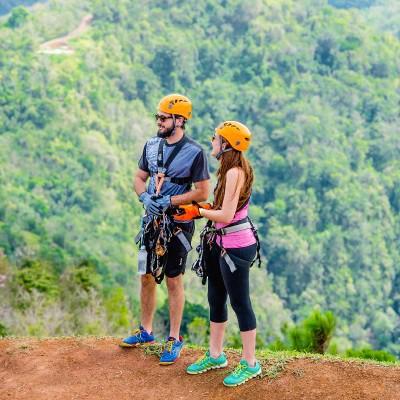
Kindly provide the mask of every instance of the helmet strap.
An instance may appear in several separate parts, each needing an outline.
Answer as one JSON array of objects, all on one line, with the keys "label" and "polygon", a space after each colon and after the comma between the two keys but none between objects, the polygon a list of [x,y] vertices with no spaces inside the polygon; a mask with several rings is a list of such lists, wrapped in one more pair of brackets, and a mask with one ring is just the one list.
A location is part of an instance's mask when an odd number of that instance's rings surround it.
[{"label": "helmet strap", "polygon": [[217,160],[221,160],[220,159],[222,155],[223,154],[232,150],[234,149],[231,147],[227,148],[223,148],[223,143],[221,135],[219,138],[220,140],[220,150],[215,156]]},{"label": "helmet strap", "polygon": [[170,114],[172,115],[173,125],[173,129],[170,133],[169,136],[173,136],[175,133],[176,127],[176,123],[175,114]]},{"label": "helmet strap", "polygon": [[216,155],[216,159],[219,160],[221,158],[222,154],[223,154],[232,150],[232,148],[228,148],[228,149],[223,150],[217,153],[219,154]]}]

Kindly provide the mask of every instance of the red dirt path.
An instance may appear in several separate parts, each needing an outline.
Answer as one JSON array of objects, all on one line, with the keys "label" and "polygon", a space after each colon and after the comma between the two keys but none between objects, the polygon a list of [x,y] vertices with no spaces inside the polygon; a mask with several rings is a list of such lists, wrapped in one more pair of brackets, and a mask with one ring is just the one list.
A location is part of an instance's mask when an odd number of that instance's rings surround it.
[{"label": "red dirt path", "polygon": [[[222,380],[228,370],[218,370],[195,376],[191,376],[185,373],[185,367],[199,357],[200,351],[185,348],[178,362],[171,366],[159,366],[155,356],[147,355],[140,349],[120,349],[117,345],[119,339],[107,338],[59,338],[46,340],[24,339],[0,339],[0,400],[83,399],[87,400],[116,399],[120,400],[187,399],[194,400],[201,399],[280,400],[337,399],[350,400],[357,399],[400,400],[400,366],[389,367],[366,364],[336,361],[304,359],[290,361],[283,372],[275,379],[254,379],[244,385],[234,388],[223,387]],[[237,360],[237,355],[228,354],[232,366]]]},{"label": "red dirt path", "polygon": [[47,51],[59,49],[67,49],[72,50],[69,46],[69,40],[77,37],[81,35],[89,28],[91,23],[93,19],[93,15],[88,15],[83,17],[78,27],[74,30],[68,34],[62,37],[51,40],[40,45],[40,51]]}]

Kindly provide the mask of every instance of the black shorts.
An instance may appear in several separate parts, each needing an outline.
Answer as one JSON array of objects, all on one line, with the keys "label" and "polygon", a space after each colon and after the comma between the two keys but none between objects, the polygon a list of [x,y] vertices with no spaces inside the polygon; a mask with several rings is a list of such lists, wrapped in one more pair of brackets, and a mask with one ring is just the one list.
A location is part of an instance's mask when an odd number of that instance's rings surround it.
[{"label": "black shorts", "polygon": [[[173,235],[170,242],[167,247],[168,254],[167,257],[167,261],[164,273],[166,277],[173,278],[185,273],[187,255],[187,251],[177,236]],[[177,225],[181,229],[190,243],[194,233],[195,226],[193,221],[188,223],[176,223],[176,227]],[[151,254],[147,253],[147,267],[146,272],[147,274],[151,273],[150,264]]]}]

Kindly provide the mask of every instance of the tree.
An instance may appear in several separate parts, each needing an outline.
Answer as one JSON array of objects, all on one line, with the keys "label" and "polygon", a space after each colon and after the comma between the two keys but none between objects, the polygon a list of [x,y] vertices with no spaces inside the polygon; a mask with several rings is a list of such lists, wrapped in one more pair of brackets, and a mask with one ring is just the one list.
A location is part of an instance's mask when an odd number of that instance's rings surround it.
[{"label": "tree", "polygon": [[29,12],[23,7],[17,7],[13,9],[11,14],[7,21],[6,25],[11,28],[14,28],[12,29],[18,28],[24,24],[28,18],[29,14]]}]

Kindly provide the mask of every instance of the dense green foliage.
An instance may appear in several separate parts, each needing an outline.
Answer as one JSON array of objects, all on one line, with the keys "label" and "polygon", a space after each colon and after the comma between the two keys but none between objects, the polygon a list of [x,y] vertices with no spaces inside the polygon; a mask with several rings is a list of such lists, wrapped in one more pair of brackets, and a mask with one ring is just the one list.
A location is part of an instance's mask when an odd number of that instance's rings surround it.
[{"label": "dense green foliage", "polygon": [[100,284],[102,279],[90,263],[85,263],[66,269],[60,277],[51,270],[49,266],[36,261],[24,263],[19,269],[9,271],[7,285],[0,287],[1,301],[1,311],[0,337],[8,334],[24,336],[32,335],[39,336],[54,336],[96,334],[94,335],[116,334],[124,334],[133,323],[131,313],[129,309],[128,300],[122,288],[115,287],[104,291]]},{"label": "dense green foliage", "polygon": [[[362,12],[334,9],[324,0],[184,1],[154,1],[150,2],[94,0],[54,0],[11,28],[6,22],[0,30],[0,167],[0,245],[12,265],[9,282],[20,282],[25,294],[15,298],[23,303],[27,295],[42,306],[42,316],[65,299],[70,315],[83,304],[90,305],[93,318],[99,321],[128,293],[121,323],[113,322],[114,326],[125,326],[132,311],[137,318],[137,280],[134,273],[136,252],[133,242],[142,209],[132,192],[131,181],[144,141],[156,131],[151,117],[160,96],[172,91],[183,92],[194,101],[194,118],[188,125],[188,133],[206,147],[215,125],[225,119],[237,119],[246,123],[254,134],[254,143],[248,153],[256,173],[251,212],[259,227],[267,274],[255,270],[252,286],[261,342],[268,343],[280,336],[284,323],[302,321],[316,307],[332,311],[337,318],[336,341],[340,349],[369,345],[399,354],[400,276],[399,238],[400,234],[400,188],[399,75],[400,43],[394,31],[381,34],[365,21]],[[92,28],[71,44],[75,51],[72,55],[43,54],[38,51],[40,44],[74,29],[87,13],[95,15]],[[78,273],[91,288],[80,287],[76,297],[66,298],[81,262],[90,264],[99,286],[92,285],[85,269]],[[205,292],[186,275],[188,301],[206,307]],[[13,299],[1,310],[0,321],[10,333],[19,333],[9,311],[16,305]],[[36,284],[28,279],[25,261],[46,265]],[[71,317],[71,325],[79,332],[112,331],[98,326],[84,327],[84,323]],[[31,329],[32,333],[44,332],[42,321],[41,326]],[[49,283],[49,292],[42,290],[41,282]],[[191,329],[204,326],[198,318]],[[63,277],[56,289],[52,283]]]}]

